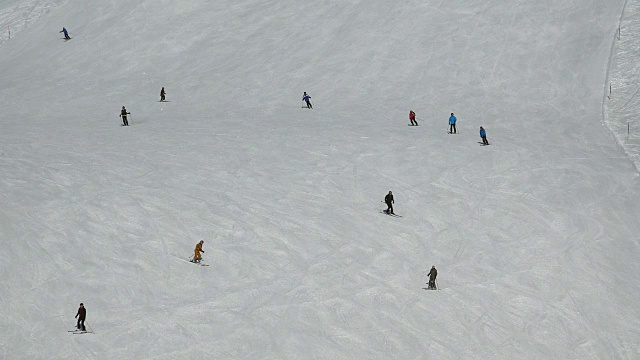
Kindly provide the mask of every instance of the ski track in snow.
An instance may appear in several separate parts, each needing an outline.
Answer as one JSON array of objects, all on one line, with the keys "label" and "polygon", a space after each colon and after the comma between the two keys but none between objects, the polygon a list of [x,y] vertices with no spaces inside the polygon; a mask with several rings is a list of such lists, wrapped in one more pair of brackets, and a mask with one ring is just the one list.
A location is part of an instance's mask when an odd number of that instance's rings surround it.
[{"label": "ski track in snow", "polygon": [[[0,17],[28,24],[0,48],[1,93],[5,105],[0,144],[0,242],[0,358],[180,359],[203,355],[210,358],[369,359],[565,359],[638,358],[640,329],[637,313],[639,242],[637,172],[612,138],[600,127],[602,112],[618,139],[620,124],[633,114],[636,98],[632,73],[637,5],[627,4],[623,16],[623,37],[609,61],[610,32],[624,3],[517,1],[506,6],[498,2],[322,2],[307,7],[291,1],[152,2],[30,1],[1,6]],[[86,303],[92,335],[77,337],[68,334],[79,301]],[[611,62],[610,78],[616,83],[630,82],[602,107],[601,90],[607,61]],[[440,291],[422,291],[431,264],[438,266]],[[387,191],[395,192],[397,218],[380,214]],[[204,268],[188,262],[199,239],[205,239]],[[458,115],[459,135],[445,133],[449,112]],[[118,111],[124,104],[131,113],[130,127],[121,127]],[[478,147],[478,126],[486,127],[491,147]],[[302,90],[312,95],[314,110],[300,108]],[[64,26],[78,38],[65,43],[55,34]],[[409,109],[416,111],[421,127],[406,127]],[[170,102],[157,102],[162,85]],[[624,141],[625,150],[633,159],[632,141]]]},{"label": "ski track in snow", "polygon": [[[640,98],[638,94],[639,88],[637,84],[640,77],[640,72],[635,64],[637,57],[640,53],[640,47],[635,39],[635,35],[640,33],[640,17],[638,4],[625,1],[624,9],[620,17],[620,36],[618,40],[618,30],[616,26],[613,42],[606,86],[606,95],[603,101],[603,115],[605,124],[624,149],[626,154],[634,161],[636,168],[640,170],[640,127],[636,119],[637,110],[640,109]],[[609,97],[609,87],[611,83],[612,93]]]}]

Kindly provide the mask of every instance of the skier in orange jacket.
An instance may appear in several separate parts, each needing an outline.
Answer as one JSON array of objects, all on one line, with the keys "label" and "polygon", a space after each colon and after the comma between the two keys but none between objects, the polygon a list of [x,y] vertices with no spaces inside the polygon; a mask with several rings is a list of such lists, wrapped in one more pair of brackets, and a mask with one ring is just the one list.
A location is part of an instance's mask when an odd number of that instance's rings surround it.
[{"label": "skier in orange jacket", "polygon": [[204,242],[202,239],[196,246],[194,252],[194,257],[192,261],[192,262],[197,263],[199,263],[202,259],[201,253],[204,253],[204,249],[203,251],[202,248]]}]

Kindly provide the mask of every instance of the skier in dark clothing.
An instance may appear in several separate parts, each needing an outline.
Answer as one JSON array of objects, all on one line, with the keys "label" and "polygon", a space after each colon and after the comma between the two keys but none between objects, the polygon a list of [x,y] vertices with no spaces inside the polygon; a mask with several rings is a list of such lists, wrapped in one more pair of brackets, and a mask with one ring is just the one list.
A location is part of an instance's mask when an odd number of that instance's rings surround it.
[{"label": "skier in dark clothing", "polygon": [[126,111],[125,107],[123,105],[120,116],[122,118],[123,122],[123,126],[129,126],[127,118],[127,115],[130,114],[130,113]]},{"label": "skier in dark clothing", "polygon": [[489,145],[486,135],[486,133],[485,129],[481,126],[480,127],[480,135],[482,139],[483,143],[483,145]]},{"label": "skier in dark clothing", "polygon": [[449,133],[454,134],[456,134],[457,133],[456,128],[456,123],[457,119],[452,112],[451,115],[449,119],[450,129]]},{"label": "skier in dark clothing", "polygon": [[68,36],[68,31],[63,26],[63,29],[58,33],[64,33],[65,39],[67,40],[71,39],[69,35]]},{"label": "skier in dark clothing", "polygon": [[437,271],[435,267],[435,265],[433,265],[429,273],[428,272],[429,280],[428,285],[428,289],[436,289],[436,283],[435,283],[437,275]]},{"label": "skier in dark clothing", "polygon": [[160,94],[161,98],[160,101],[165,101],[165,97],[166,93],[164,89],[164,87],[162,87]]},{"label": "skier in dark clothing", "polygon": [[81,330],[82,331],[86,331],[86,329],[84,323],[86,316],[86,310],[84,307],[83,303],[80,303],[80,306],[76,315],[75,318],[77,318],[77,329]]},{"label": "skier in dark clothing", "polygon": [[384,200],[386,204],[389,207],[384,211],[388,214],[394,214],[395,216],[393,209],[394,199],[393,195],[391,191],[388,191],[390,192],[386,195]]},{"label": "skier in dark clothing", "polygon": [[414,111],[410,110],[409,117],[411,123],[410,125],[414,126],[418,126],[418,124],[416,120],[416,116]]},{"label": "skier in dark clothing", "polygon": [[302,100],[305,101],[308,109],[312,109],[313,108],[311,103],[310,101],[311,97],[305,92],[304,92]]}]

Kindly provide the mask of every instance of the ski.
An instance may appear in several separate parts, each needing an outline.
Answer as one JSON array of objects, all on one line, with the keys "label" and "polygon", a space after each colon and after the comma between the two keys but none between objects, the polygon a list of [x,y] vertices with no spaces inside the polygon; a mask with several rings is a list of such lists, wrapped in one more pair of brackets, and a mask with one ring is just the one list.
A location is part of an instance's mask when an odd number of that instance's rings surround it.
[{"label": "ski", "polygon": [[194,262],[192,259],[192,258],[185,259],[183,258],[178,258],[178,259],[189,262],[190,263],[197,265],[204,266],[208,266],[210,265],[201,262],[199,263]]},{"label": "ski", "polygon": [[193,260],[189,259],[190,260],[186,260],[189,262],[197,265],[204,266],[208,266],[210,265],[201,262],[197,263],[199,262],[194,262]]},{"label": "ski", "polygon": [[480,146],[487,146],[491,144],[485,144],[481,142],[477,142],[480,144],[482,145]]},{"label": "ski", "polygon": [[380,212],[382,213],[389,216],[396,217],[403,217],[400,215],[387,213],[387,212],[383,210],[383,211]]}]

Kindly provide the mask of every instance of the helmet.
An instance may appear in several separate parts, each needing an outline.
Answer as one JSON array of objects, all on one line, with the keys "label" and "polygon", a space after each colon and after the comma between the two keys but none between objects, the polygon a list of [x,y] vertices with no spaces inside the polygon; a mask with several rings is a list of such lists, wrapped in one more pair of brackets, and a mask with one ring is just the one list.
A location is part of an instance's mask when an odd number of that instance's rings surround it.
[{"label": "helmet", "polygon": [[435,265],[433,265],[432,268],[435,269]]},{"label": "helmet", "polygon": [[83,306],[83,303],[80,303],[80,306]]}]

